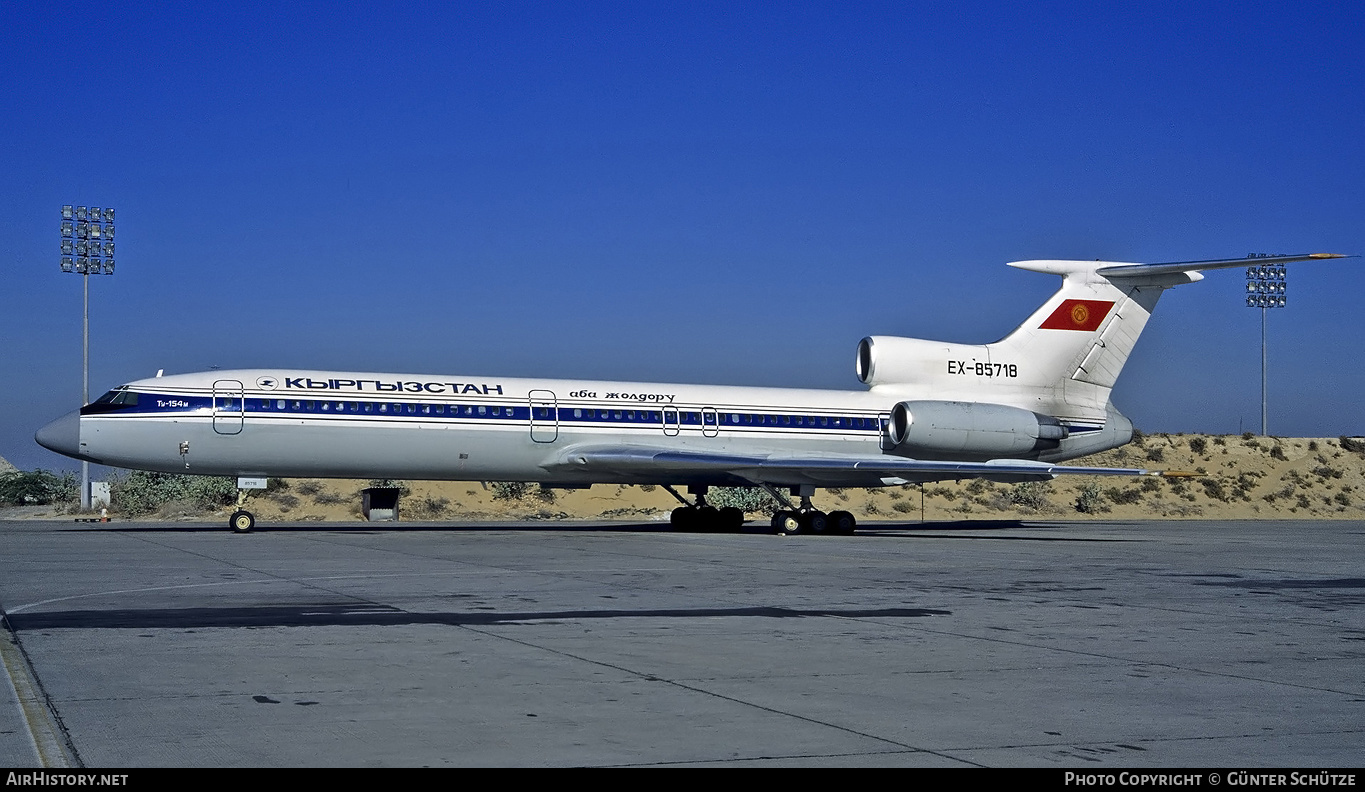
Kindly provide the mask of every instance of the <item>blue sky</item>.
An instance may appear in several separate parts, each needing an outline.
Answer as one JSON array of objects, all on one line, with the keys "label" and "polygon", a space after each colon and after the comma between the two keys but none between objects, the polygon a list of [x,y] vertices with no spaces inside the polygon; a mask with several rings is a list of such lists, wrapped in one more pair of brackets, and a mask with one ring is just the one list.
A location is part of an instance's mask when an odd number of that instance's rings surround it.
[{"label": "blue sky", "polygon": [[[254,366],[855,388],[854,346],[866,334],[891,334],[985,343],[1006,334],[1056,287],[1055,279],[1002,266],[1030,257],[1165,261],[1277,252],[1365,252],[1365,6],[1351,3],[277,3],[0,3],[0,360],[9,382],[0,396],[0,455],[22,467],[70,468],[31,440],[35,429],[79,404],[81,279],[58,270],[59,209],[64,202],[117,208],[118,274],[91,279],[91,395],[162,369],[171,372]],[[1230,432],[1260,428],[1260,313],[1242,307],[1243,274],[1234,269],[1167,293],[1114,393],[1114,402],[1144,430]],[[1269,314],[1270,428],[1275,435],[1363,434],[1365,259],[1292,265],[1287,309]]]}]

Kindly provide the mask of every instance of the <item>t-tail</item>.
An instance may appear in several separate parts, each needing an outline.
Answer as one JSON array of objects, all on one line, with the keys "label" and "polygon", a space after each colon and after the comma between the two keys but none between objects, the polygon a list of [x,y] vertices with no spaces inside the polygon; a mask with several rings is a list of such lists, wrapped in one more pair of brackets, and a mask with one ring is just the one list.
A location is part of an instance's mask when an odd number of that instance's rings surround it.
[{"label": "t-tail", "polygon": [[[917,431],[921,440],[912,450],[922,455],[972,452],[972,448],[934,448],[932,424],[949,419],[980,425],[980,455],[989,457],[1005,435],[1024,443],[1032,435],[1034,457],[1055,462],[1116,447],[1132,439],[1132,423],[1111,406],[1110,393],[1162,293],[1172,287],[1202,280],[1201,270],[1253,266],[1280,266],[1290,262],[1343,257],[1339,254],[1303,254],[1150,264],[1097,261],[1039,260],[1012,262],[1011,267],[1062,276],[1062,287],[1013,332],[996,343],[973,345],[884,336],[868,337],[859,344],[857,366],[859,378],[875,392],[883,392],[897,401],[890,417],[892,443],[905,446]],[[1027,420],[1020,411],[1034,413]]]}]

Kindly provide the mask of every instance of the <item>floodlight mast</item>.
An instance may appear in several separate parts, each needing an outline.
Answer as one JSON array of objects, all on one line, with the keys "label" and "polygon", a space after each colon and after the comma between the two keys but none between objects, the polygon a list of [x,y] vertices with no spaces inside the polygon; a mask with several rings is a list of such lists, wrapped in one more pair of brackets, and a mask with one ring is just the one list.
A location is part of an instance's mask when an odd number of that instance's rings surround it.
[{"label": "floodlight mast", "polygon": [[[82,404],[89,404],[89,293],[88,276],[92,274],[113,274],[115,265],[114,257],[115,209],[109,208],[64,205],[61,210],[61,272],[81,274],[83,283],[83,381]],[[92,507],[88,462],[82,460],[81,495],[81,509],[88,510]]]},{"label": "floodlight mast", "polygon": [[[1261,436],[1267,436],[1267,363],[1266,340],[1266,309],[1286,307],[1287,279],[1287,269],[1283,264],[1266,266],[1248,266],[1246,273],[1247,280],[1246,291],[1246,307],[1261,308]],[[1272,254],[1249,254],[1248,259],[1273,257]]]}]

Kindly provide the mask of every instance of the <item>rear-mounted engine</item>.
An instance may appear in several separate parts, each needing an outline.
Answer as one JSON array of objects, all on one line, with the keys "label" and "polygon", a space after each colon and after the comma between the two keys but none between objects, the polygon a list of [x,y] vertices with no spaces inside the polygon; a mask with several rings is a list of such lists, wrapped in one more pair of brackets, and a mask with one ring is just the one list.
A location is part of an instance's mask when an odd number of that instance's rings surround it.
[{"label": "rear-mounted engine", "polygon": [[919,400],[901,402],[892,407],[889,431],[896,452],[919,458],[975,458],[986,459],[1024,456],[1034,452],[1057,448],[1069,431],[1057,419],[1017,407],[973,402]]}]

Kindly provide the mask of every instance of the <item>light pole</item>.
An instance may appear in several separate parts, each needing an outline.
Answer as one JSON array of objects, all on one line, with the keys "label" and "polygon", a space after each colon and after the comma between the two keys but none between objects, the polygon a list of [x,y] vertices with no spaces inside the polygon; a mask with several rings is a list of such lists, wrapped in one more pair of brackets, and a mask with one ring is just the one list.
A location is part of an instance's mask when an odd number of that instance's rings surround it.
[{"label": "light pole", "polygon": [[1262,349],[1261,364],[1261,436],[1267,436],[1267,369],[1266,346],[1266,310],[1273,308],[1282,308],[1286,306],[1287,269],[1282,265],[1265,265],[1261,266],[1249,266],[1246,271],[1246,307],[1259,308],[1261,312],[1261,343]]},{"label": "light pole", "polygon": [[[114,253],[115,209],[109,208],[64,205],[62,209],[60,266],[63,272],[82,274],[84,299],[83,312],[83,384],[82,405],[89,404],[89,293],[88,276],[102,274],[113,275],[115,266]],[[91,495],[88,462],[82,461],[81,508],[88,511],[91,507]]]}]

